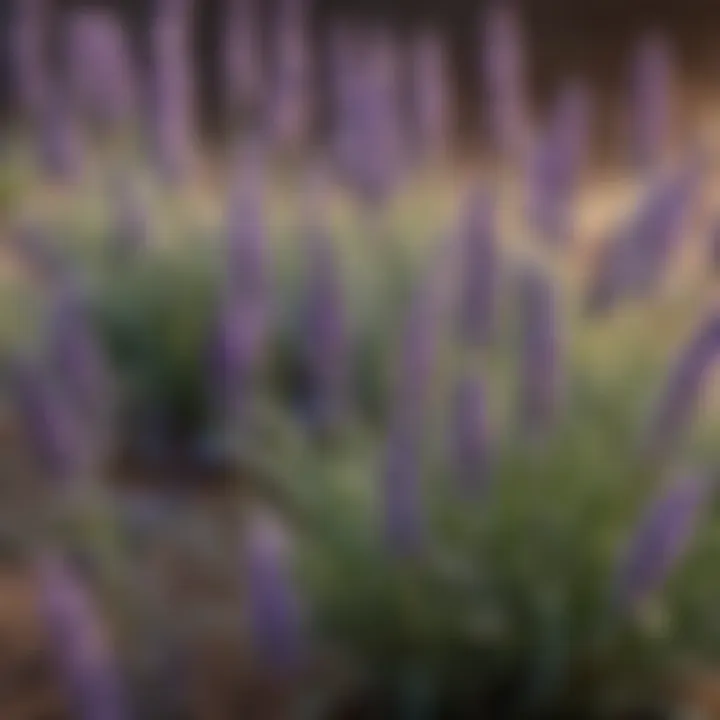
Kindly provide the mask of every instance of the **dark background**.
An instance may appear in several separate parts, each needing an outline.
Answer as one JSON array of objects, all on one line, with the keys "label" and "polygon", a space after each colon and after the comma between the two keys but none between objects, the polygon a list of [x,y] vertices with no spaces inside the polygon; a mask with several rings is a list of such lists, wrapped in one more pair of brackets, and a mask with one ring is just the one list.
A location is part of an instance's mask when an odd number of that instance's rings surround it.
[{"label": "dark background", "polygon": [[[674,38],[687,83],[720,84],[716,47],[720,32],[720,0],[520,0],[530,40],[530,55],[533,86],[539,98],[569,72],[589,77],[600,91],[613,92],[619,85],[626,68],[633,41],[643,30],[651,27],[663,29]],[[312,14],[314,45],[321,50],[324,28],[337,17],[390,23],[403,35],[412,29],[432,23],[442,28],[452,43],[454,68],[459,97],[469,113],[474,103],[476,40],[477,20],[480,9],[488,3],[481,0],[314,0]],[[196,12],[194,45],[198,61],[198,84],[206,128],[212,129],[216,125],[218,105],[216,81],[217,33],[221,23],[224,0],[195,0]],[[153,0],[111,0],[88,2],[57,0],[55,4],[59,15],[68,8],[81,5],[112,6],[126,18],[133,31],[138,57],[143,58],[146,46],[144,35]],[[12,92],[7,74],[7,53],[3,51],[0,75],[0,108],[6,112],[11,105]],[[12,5],[11,0],[0,0],[0,28],[7,29]],[[273,0],[262,0],[265,12],[271,20]],[[53,25],[58,28],[59,16]]]}]

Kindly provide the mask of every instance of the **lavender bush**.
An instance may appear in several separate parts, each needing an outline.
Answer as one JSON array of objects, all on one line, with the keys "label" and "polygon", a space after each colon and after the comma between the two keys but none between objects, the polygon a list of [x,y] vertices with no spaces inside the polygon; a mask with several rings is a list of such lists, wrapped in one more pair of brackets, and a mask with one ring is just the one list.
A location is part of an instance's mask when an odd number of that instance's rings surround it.
[{"label": "lavender bush", "polygon": [[[449,162],[455,116],[449,49],[433,30],[404,41],[387,28],[338,23],[315,53],[311,3],[283,0],[274,15],[254,0],[228,1],[218,59],[231,148],[201,153],[190,46],[194,10],[191,0],[156,0],[148,10],[148,57],[140,63],[115,17],[94,9],[71,16],[67,65],[47,66],[41,3],[21,3],[14,16],[12,54],[20,113],[35,120],[16,141],[31,152],[0,167],[2,181],[39,156],[42,166],[2,210],[9,240],[0,244],[0,472],[3,495],[0,538],[12,537],[16,553],[38,574],[34,589],[53,669],[72,717],[348,717],[508,717],[624,717],[668,696],[684,657],[711,667],[720,660],[717,602],[718,535],[713,520],[716,413],[711,376],[719,341],[710,274],[693,268],[694,229],[705,225],[713,162],[699,150],[670,163],[671,62],[665,42],[648,35],[638,49],[629,112],[634,194],[622,213],[592,205],[602,243],[590,249],[583,189],[597,200],[591,119],[605,112],[583,78],[561,84],[545,120],[533,116],[522,21],[512,4],[493,5],[482,19],[479,75],[490,160],[467,153],[468,175]],[[93,580],[119,640],[115,652],[90,594]],[[128,130],[128,144],[98,142],[97,123]],[[687,344],[685,329],[702,313],[710,318]],[[665,358],[679,351],[679,360],[666,378]]]}]

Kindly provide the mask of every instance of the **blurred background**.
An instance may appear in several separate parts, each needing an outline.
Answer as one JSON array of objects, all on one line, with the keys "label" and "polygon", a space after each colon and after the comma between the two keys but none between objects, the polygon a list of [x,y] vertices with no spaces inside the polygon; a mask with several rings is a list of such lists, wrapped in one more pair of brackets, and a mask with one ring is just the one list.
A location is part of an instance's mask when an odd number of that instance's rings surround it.
[{"label": "blurred background", "polygon": [[464,720],[471,717],[612,720],[669,720],[682,711],[720,718],[720,443],[720,292],[720,6],[716,1],[540,0],[147,0],[107,2],[0,1],[0,720]]},{"label": "blurred background", "polygon": [[[519,0],[515,3],[522,11],[531,39],[529,45],[532,91],[538,99],[547,101],[548,93],[569,71],[587,77],[606,100],[617,99],[634,44],[640,32],[650,29],[671,32],[685,82],[685,91],[690,103],[701,102],[720,82],[720,59],[716,41],[716,29],[720,16],[720,8],[711,0],[628,0],[589,0],[579,3],[568,0]],[[477,21],[479,9],[488,4],[485,0],[450,0],[440,3],[429,0],[316,0],[310,13],[314,52],[327,52],[327,29],[334,21],[345,19],[387,24],[406,36],[414,30],[429,26],[439,28],[450,44],[453,67],[453,86],[461,104],[460,129],[464,138],[470,137],[477,114]],[[195,72],[202,81],[199,88],[204,129],[211,135],[219,130],[221,96],[218,71],[224,0],[205,0],[194,8],[192,43],[197,62]],[[57,0],[55,7],[56,19],[51,34],[57,41],[61,19],[71,9],[81,7],[112,7],[130,25],[138,56],[148,58],[147,28],[153,4],[140,0]],[[6,119],[11,106],[12,90],[8,66],[9,56],[4,52],[0,96]],[[12,3],[6,1],[0,9],[0,29],[9,32]],[[264,10],[266,30],[270,24],[273,4],[267,3]]]}]

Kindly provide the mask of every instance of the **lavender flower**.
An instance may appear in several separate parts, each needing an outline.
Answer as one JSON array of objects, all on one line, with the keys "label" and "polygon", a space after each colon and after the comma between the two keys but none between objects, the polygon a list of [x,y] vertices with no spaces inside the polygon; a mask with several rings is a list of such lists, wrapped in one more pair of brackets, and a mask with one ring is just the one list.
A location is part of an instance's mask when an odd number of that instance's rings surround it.
[{"label": "lavender flower", "polygon": [[531,436],[545,433],[557,418],[561,392],[561,373],[560,342],[555,293],[551,282],[536,270],[529,269],[520,277],[521,340],[520,357],[520,420],[522,429]]},{"label": "lavender flower", "polygon": [[228,212],[228,235],[227,254],[228,284],[236,292],[257,297],[264,294],[267,282],[268,271],[266,266],[267,236],[265,214],[264,176],[265,172],[265,150],[259,143],[249,143],[241,148],[237,165],[237,174],[232,186]]},{"label": "lavender flower", "polygon": [[360,43],[356,32],[343,25],[336,25],[331,31],[328,62],[327,66],[330,73],[328,80],[330,95],[330,116],[334,160],[340,172],[344,177],[351,178],[354,165],[354,157],[357,142],[355,122],[355,111],[359,104],[358,78],[361,72],[360,51]]},{"label": "lavender flower", "polygon": [[211,374],[215,397],[220,404],[224,421],[232,423],[238,420],[245,412],[252,388],[252,383],[265,351],[269,328],[270,299],[266,252],[266,235],[257,156],[252,156],[243,163],[244,175],[240,180],[233,196],[229,215],[227,277],[211,348]]},{"label": "lavender flower", "polygon": [[52,180],[63,182],[71,182],[78,179],[82,169],[84,158],[82,140],[77,123],[77,119],[73,112],[71,103],[63,87],[56,81],[47,87],[44,106],[42,107],[39,146],[40,164],[45,174]]},{"label": "lavender flower", "polygon": [[99,343],[93,328],[86,301],[81,290],[75,283],[67,282],[54,295],[49,335],[49,355],[52,369],[59,386],[65,394],[68,403],[87,429],[88,434],[95,435],[105,429],[109,420],[110,390],[108,368]]},{"label": "lavender flower", "polygon": [[33,458],[45,478],[64,485],[78,480],[85,471],[91,443],[85,430],[50,374],[36,364],[17,364],[11,371],[11,382],[14,408],[23,434]]},{"label": "lavender flower", "polygon": [[293,146],[306,138],[309,128],[310,61],[307,40],[307,0],[281,0],[275,28],[275,57],[273,97],[271,102],[269,122],[272,129],[272,135],[279,146]]},{"label": "lavender flower", "polygon": [[657,408],[652,416],[644,444],[647,451],[654,455],[664,454],[674,447],[687,428],[700,398],[703,385],[712,366],[720,354],[720,319],[712,316],[701,328],[681,354],[667,382]]},{"label": "lavender flower", "polygon": [[666,151],[671,131],[672,111],[672,84],[673,64],[671,50],[665,38],[658,34],[649,34],[643,38],[637,50],[632,71],[631,84],[631,109],[630,136],[632,160],[640,170],[652,170],[661,162]]},{"label": "lavender flower", "polygon": [[450,441],[454,468],[458,483],[458,490],[464,495],[474,494],[484,489],[489,482],[491,455],[490,440],[484,386],[475,379],[467,378],[458,383],[453,399]]},{"label": "lavender flower", "polygon": [[422,156],[435,158],[446,148],[451,123],[447,81],[447,53],[441,37],[433,33],[425,33],[418,37],[412,47],[412,70],[411,98],[412,122],[415,128],[417,137],[417,148]]},{"label": "lavender flower", "polygon": [[64,561],[52,554],[41,558],[37,566],[38,603],[41,616],[48,634],[52,653],[72,710],[72,717],[81,720],[120,720],[127,717],[119,678],[109,640],[92,602],[80,580]]},{"label": "lavender flower", "polygon": [[588,298],[588,309],[594,312],[606,310],[621,298],[629,296],[643,296],[653,289],[661,279],[676,247],[681,240],[684,224],[704,172],[704,161],[694,159],[675,176],[657,182],[629,222],[622,226],[608,245],[601,258]]},{"label": "lavender flower", "polygon": [[652,191],[647,201],[635,221],[630,241],[633,247],[634,264],[632,270],[632,287],[628,290],[637,295],[644,295],[653,289],[664,275],[666,268],[672,257],[673,250],[682,242],[684,225],[704,172],[704,163],[693,159],[689,165],[682,168],[678,174]]},{"label": "lavender flower", "polygon": [[70,91],[74,105],[82,117],[104,128],[113,127],[130,119],[134,108],[136,92],[128,42],[119,19],[109,12],[96,10],[81,10],[71,15],[68,21],[67,46],[70,80]]},{"label": "lavender flower", "polygon": [[631,286],[631,271],[634,263],[633,248],[628,240],[628,231],[627,227],[621,227],[603,246],[597,258],[592,278],[585,302],[586,312],[593,316],[609,311],[627,292],[627,288]]},{"label": "lavender flower", "polygon": [[183,181],[190,162],[193,131],[194,92],[189,61],[192,54],[189,45],[189,31],[193,6],[191,0],[156,0],[156,11],[151,30],[151,40],[153,75],[153,138],[155,154],[161,176],[172,182]]},{"label": "lavender flower", "polygon": [[633,609],[661,587],[688,548],[695,532],[703,508],[707,501],[710,488],[705,478],[694,475],[682,477],[653,502],[644,519],[636,530],[626,556],[619,566],[615,583],[616,600],[623,609]]},{"label": "lavender flower", "polygon": [[320,228],[309,228],[308,244],[309,273],[304,313],[303,330],[306,361],[309,373],[311,400],[311,414],[320,427],[329,429],[340,419],[347,402],[347,388],[350,351],[342,284],[331,239],[325,230]]},{"label": "lavender flower", "polygon": [[587,152],[590,108],[589,94],[583,84],[572,82],[565,87],[558,98],[548,127],[536,150],[529,168],[528,188],[530,204],[530,218],[535,228],[543,238],[555,244],[562,244],[570,234],[570,214],[575,191]]},{"label": "lavender flower", "polygon": [[287,561],[286,539],[280,527],[268,517],[256,517],[251,520],[244,542],[244,572],[249,621],[254,650],[262,669],[281,675],[294,672],[302,659],[302,626],[299,601],[296,595]]},{"label": "lavender flower", "polygon": [[446,258],[439,258],[438,263],[421,282],[413,299],[401,339],[399,375],[397,382],[394,408],[396,417],[417,422],[422,415],[427,403],[434,373],[438,364],[440,336],[446,309],[447,289],[442,285],[446,279],[442,273],[447,269],[440,266]]},{"label": "lavender flower", "polygon": [[401,556],[410,556],[422,551],[425,544],[426,523],[422,498],[422,441],[416,427],[398,425],[392,428],[388,438],[383,475],[383,509],[385,542],[392,553]]},{"label": "lavender flower", "polygon": [[14,87],[22,113],[27,117],[37,121],[46,103],[47,77],[45,50],[45,36],[47,9],[47,0],[16,0],[13,4],[13,20],[10,39],[12,70],[14,78]]},{"label": "lavender flower", "polygon": [[359,73],[350,98],[351,106],[348,116],[347,167],[351,180],[367,203],[374,205],[384,202],[398,183],[402,171],[404,151],[400,121],[398,82],[398,60],[393,38],[383,34],[377,34],[368,39],[362,50],[361,59],[356,68]]},{"label": "lavender flower", "polygon": [[484,192],[470,196],[461,233],[460,326],[463,339],[470,345],[479,346],[490,342],[494,333],[496,316],[499,278],[499,254],[497,245],[495,211],[491,200]]},{"label": "lavender flower", "polygon": [[709,245],[709,260],[710,266],[713,272],[716,273],[720,271],[720,220],[716,220],[711,230]]},{"label": "lavender flower", "polygon": [[262,57],[260,41],[259,3],[255,0],[229,0],[224,27],[223,58],[224,81],[227,111],[232,119],[249,110],[257,111],[260,105],[264,71],[262,65]]},{"label": "lavender flower", "polygon": [[501,157],[514,161],[523,153],[527,130],[525,59],[524,43],[518,17],[512,5],[498,3],[491,8],[484,21],[481,43],[483,51],[482,66],[489,117],[488,122],[494,147]]},{"label": "lavender flower", "polygon": [[253,389],[253,385],[265,346],[266,328],[264,313],[260,308],[244,308],[238,299],[231,296],[224,300],[215,323],[210,350],[210,376],[212,387],[212,393],[222,420],[230,428],[245,418]]},{"label": "lavender flower", "polygon": [[422,549],[425,539],[425,521],[422,503],[422,464],[423,434],[433,378],[439,358],[439,336],[445,312],[444,282],[446,269],[445,258],[441,258],[417,291],[403,334],[399,370],[382,477],[384,532],[389,548],[399,555],[415,554]]}]

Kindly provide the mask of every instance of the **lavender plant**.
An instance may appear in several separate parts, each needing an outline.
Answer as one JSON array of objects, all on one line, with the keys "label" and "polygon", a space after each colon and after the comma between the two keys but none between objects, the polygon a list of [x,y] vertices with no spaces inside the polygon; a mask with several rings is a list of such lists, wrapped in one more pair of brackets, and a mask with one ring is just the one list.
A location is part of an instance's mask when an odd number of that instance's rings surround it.
[{"label": "lavender plant", "polygon": [[521,330],[519,398],[519,423],[524,432],[532,436],[544,433],[557,420],[563,393],[563,377],[561,337],[555,292],[549,280],[532,268],[522,274],[519,286],[519,304],[521,316]]},{"label": "lavender plant", "polygon": [[[655,389],[661,357],[700,302],[692,294],[687,311],[671,297],[656,305],[654,296],[686,234],[684,225],[707,178],[705,160],[694,155],[667,176],[654,176],[594,270],[588,299],[574,283],[576,245],[568,243],[588,146],[589,92],[583,85],[564,85],[530,157],[525,157],[530,125],[521,21],[511,5],[493,6],[484,26],[483,70],[492,147],[497,158],[523,173],[520,199],[503,173],[467,194],[452,241],[431,242],[452,222],[438,198],[414,196],[409,149],[434,150],[447,140],[452,116],[443,46],[433,34],[416,40],[404,81],[397,37],[341,27],[333,37],[332,67],[320,68],[331,84],[329,153],[346,186],[321,189],[297,216],[297,168],[277,161],[296,140],[301,171],[313,160],[305,139],[324,84],[312,82],[307,33],[309,5],[284,1],[275,19],[269,67],[256,45],[259,4],[233,0],[222,51],[227,109],[238,131],[248,110],[261,125],[230,160],[228,206],[217,214],[216,199],[224,172],[213,167],[194,193],[155,195],[139,210],[132,186],[113,189],[111,222],[101,222],[90,187],[85,198],[38,178],[38,198],[48,194],[48,237],[29,231],[14,242],[25,252],[19,279],[48,300],[36,347],[3,372],[33,472],[47,480],[48,498],[70,497],[66,513],[41,542],[79,550],[124,618],[122,639],[158,657],[170,635],[187,657],[219,636],[235,650],[219,664],[244,696],[245,662],[254,663],[271,695],[292,690],[293,711],[321,701],[322,717],[346,717],[358,698],[377,717],[611,717],[658,692],[679,653],[710,662],[720,657],[716,618],[717,531],[702,516],[711,513],[712,448],[701,457],[685,439],[715,357],[719,325],[713,315],[682,352],[647,427],[637,426],[645,396]],[[124,107],[126,48],[115,21],[94,11],[79,22],[73,83],[39,81],[38,6],[27,4],[16,28],[26,45],[17,56],[27,112],[41,104],[44,123],[38,147],[63,179],[75,176],[83,159],[73,144],[87,103],[108,118]],[[37,592],[57,669],[74,712],[80,718],[128,717],[117,665],[84,585],[57,553],[39,557]],[[157,0],[150,31],[152,161],[165,179],[188,179],[194,119],[189,44],[192,4],[187,0]],[[666,151],[669,69],[665,49],[649,44],[638,61],[633,113],[634,157],[642,169],[660,169]],[[152,528],[130,560],[125,547],[138,537],[122,523],[126,487],[112,495],[99,490],[120,466],[169,479],[145,525]],[[386,212],[386,243],[373,242],[351,210],[357,200]],[[127,589],[140,585],[163,632],[133,625]],[[699,470],[659,492],[671,452],[681,444]],[[517,333],[502,333],[501,283],[506,271],[516,278]],[[318,682],[285,683],[329,658],[345,681],[340,693],[329,671]],[[273,505],[280,523],[253,515],[238,548],[238,523],[259,498]],[[515,241],[516,214],[560,252]],[[617,327],[577,313],[584,300],[594,309],[614,308]],[[143,687],[152,670],[133,661],[127,691]],[[132,565],[155,551],[162,559],[137,582]],[[168,601],[160,590],[184,572],[189,582]],[[109,156],[89,142],[86,150],[104,168]],[[157,708],[138,691],[139,710],[151,717]],[[531,264],[517,254],[529,249],[548,263]],[[215,666],[198,652],[195,670]],[[655,496],[639,525],[636,514]],[[658,319],[667,333],[648,330]],[[180,497],[180,476],[191,478]],[[131,165],[133,179],[148,169]]]},{"label": "lavender plant", "polygon": [[653,33],[645,36],[638,45],[631,74],[630,135],[631,158],[635,166],[642,171],[651,171],[661,163],[667,153],[672,126],[673,90],[673,63],[671,50],[667,41],[661,34]]},{"label": "lavender plant", "polygon": [[191,68],[189,64],[189,38],[192,4],[189,0],[157,0],[151,33],[153,74],[152,81],[151,135],[153,151],[160,176],[171,182],[180,182],[186,177],[191,159],[194,128],[193,121],[195,102]]},{"label": "lavender plant", "polygon": [[263,668],[281,675],[296,671],[302,659],[302,627],[299,604],[295,589],[292,584],[287,559],[287,543],[284,539],[280,526],[268,517],[258,517],[252,520],[247,531],[244,552],[244,570],[248,600],[249,622],[253,647]]},{"label": "lavender plant", "polygon": [[85,473],[91,448],[83,426],[62,393],[56,386],[46,369],[34,362],[20,362],[12,371],[10,381],[12,386],[13,404],[30,454],[38,464],[41,473],[50,482],[66,485]]},{"label": "lavender plant", "polygon": [[646,450],[652,455],[664,455],[680,442],[687,430],[701,397],[703,388],[717,356],[720,339],[720,322],[712,316],[698,331],[681,354],[667,381],[661,397],[651,417],[645,440]]},{"label": "lavender plant", "polygon": [[457,479],[459,493],[463,496],[473,496],[486,490],[491,480],[492,462],[492,442],[488,418],[486,395],[483,384],[474,378],[463,378],[454,391],[449,440],[452,453],[453,474]]},{"label": "lavender plant", "polygon": [[511,4],[498,4],[492,6],[483,20],[481,42],[482,55],[481,62],[481,74],[487,105],[488,126],[493,143],[493,149],[505,160],[518,161],[524,152],[527,132],[527,122],[525,64],[525,46],[519,18]]},{"label": "lavender plant", "polygon": [[342,279],[335,255],[333,244],[325,229],[309,227],[307,240],[308,260],[308,283],[303,318],[300,323],[307,373],[308,410],[312,425],[327,432],[340,424],[351,400],[349,384],[351,377],[351,351]]},{"label": "lavender plant", "polygon": [[686,223],[701,184],[705,169],[703,159],[694,156],[673,175],[659,180],[652,184],[646,196],[631,216],[612,236],[601,254],[588,294],[588,307],[593,313],[607,310],[622,300],[631,297],[642,298],[656,290],[664,278],[669,264],[681,246]]},{"label": "lavender plant", "polygon": [[47,2],[43,0],[16,0],[12,7],[13,20],[10,43],[12,57],[13,87],[23,114],[32,121],[36,123],[41,116],[47,100],[48,73],[45,36],[47,21]]},{"label": "lavender plant", "polygon": [[421,156],[438,159],[447,148],[452,129],[451,100],[448,85],[448,53],[441,37],[432,33],[423,33],[414,41],[411,51],[411,65],[410,104],[411,114],[410,123],[415,127],[416,145]]},{"label": "lavender plant", "polygon": [[61,677],[73,715],[81,720],[119,720],[129,715],[122,689],[120,679],[105,625],[99,617],[87,591],[76,573],[70,569],[66,561],[53,555],[46,555],[39,560],[37,568],[37,584],[40,613],[48,635],[57,673]]},{"label": "lavender plant", "polygon": [[116,128],[128,122],[132,118],[137,92],[135,86],[134,76],[128,44],[120,21],[108,12],[84,10],[67,19],[66,42],[66,53],[69,78],[68,89],[74,109],[85,120],[102,128]]},{"label": "lavender plant", "polygon": [[275,30],[273,79],[267,124],[276,143],[281,146],[296,146],[306,139],[311,125],[311,69],[307,37],[307,4],[305,0],[282,0],[278,10]]},{"label": "lavender plant", "polygon": [[424,532],[423,507],[423,441],[429,401],[438,355],[439,309],[439,290],[437,277],[432,274],[426,284],[420,288],[415,298],[405,328],[391,421],[387,444],[383,482],[385,534],[390,551],[402,554],[414,553],[422,549]]},{"label": "lavender plant", "polygon": [[667,579],[670,572],[686,550],[698,528],[702,513],[708,499],[710,488],[706,478],[691,475],[682,478],[655,501],[637,530],[627,553],[618,570],[615,589],[617,602],[625,609],[631,609],[646,600],[650,594],[657,591]]},{"label": "lavender plant", "polygon": [[39,122],[40,128],[40,137],[37,149],[40,167],[48,178],[63,183],[70,183],[78,180],[82,172],[85,158],[82,138],[72,106],[61,81],[54,77],[49,83]]},{"label": "lavender plant", "polygon": [[250,150],[249,166],[241,167],[241,176],[232,197],[228,220],[227,276],[211,349],[211,382],[215,398],[222,409],[220,413],[230,428],[246,418],[250,396],[266,348],[271,311],[266,264],[266,243],[263,210],[263,189],[253,171],[257,169],[255,152]]},{"label": "lavender plant", "polygon": [[589,133],[589,97],[585,87],[578,83],[570,83],[561,91],[548,126],[535,151],[528,173],[529,211],[531,226],[547,243],[564,245],[572,234],[572,221],[571,214],[574,204],[574,198],[586,158]]},{"label": "lavender plant", "polygon": [[467,201],[467,205],[460,230],[461,254],[459,313],[459,322],[461,337],[470,346],[483,346],[488,344],[496,333],[499,303],[498,298],[500,286],[500,261],[497,240],[495,203],[486,193],[472,193]]},{"label": "lavender plant", "polygon": [[360,52],[360,63],[354,66],[359,73],[350,92],[351,110],[344,118],[349,122],[347,155],[349,174],[353,185],[362,197],[372,204],[381,204],[392,194],[400,178],[404,151],[401,134],[398,88],[398,75],[399,61],[391,37],[384,33],[372,33],[363,39]]},{"label": "lavender plant", "polygon": [[223,80],[226,110],[230,121],[235,123],[248,113],[257,115],[265,100],[263,87],[265,72],[263,60],[259,12],[260,6],[255,0],[234,0],[229,3],[224,32],[223,55]]}]

